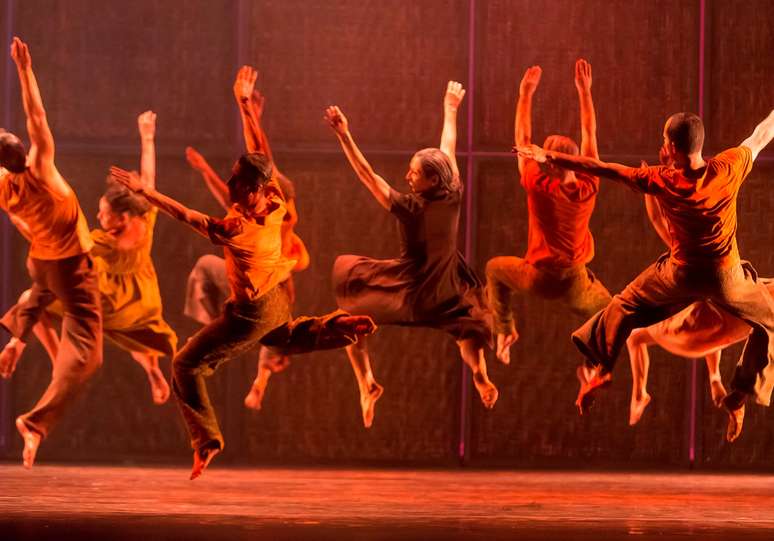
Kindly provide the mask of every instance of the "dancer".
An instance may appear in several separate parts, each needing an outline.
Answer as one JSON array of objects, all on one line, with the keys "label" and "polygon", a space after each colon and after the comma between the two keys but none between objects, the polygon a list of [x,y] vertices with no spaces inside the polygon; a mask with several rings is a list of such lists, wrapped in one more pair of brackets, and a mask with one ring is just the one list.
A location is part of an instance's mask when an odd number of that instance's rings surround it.
[{"label": "dancer", "polygon": [[[91,251],[97,271],[103,318],[103,333],[114,343],[131,354],[132,358],[145,370],[150,385],[152,398],[155,404],[164,404],[170,395],[169,386],[159,366],[159,356],[174,357],[178,337],[162,317],[162,304],[156,272],[151,257],[151,250],[157,209],[150,207],[145,199],[135,195],[119,184],[110,183],[99,203],[99,211],[97,217],[101,227],[90,232],[95,247]],[[156,114],[147,110],[137,118],[141,142],[141,178],[144,184],[151,188],[155,186],[155,138]],[[49,315],[61,320],[63,309],[61,302],[53,302],[44,312],[33,330],[48,352],[51,360],[55,361],[58,345],[57,334]],[[7,378],[14,369],[11,365],[2,375]]]},{"label": "dancer", "polygon": [[758,403],[769,405],[774,379],[774,300],[749,263],[740,260],[736,239],[736,201],[741,184],[749,173],[758,154],[774,137],[774,110],[739,147],[729,149],[705,161],[702,155],[704,127],[700,117],[689,113],[678,113],[669,117],[664,128],[662,154],[670,165],[634,168],[584,157],[577,157],[535,147],[519,147],[519,153],[536,160],[612,178],[656,197],[666,218],[671,235],[671,249],[613,298],[610,304],[573,333],[572,339],[587,359],[588,369],[579,370],[581,385],[577,403],[582,413],[590,404],[597,389],[611,380],[610,374],[622,345],[633,329],[648,326],[662,320],[696,300],[711,300],[719,307],[753,327],[731,383],[732,391],[722,400],[729,419],[726,437],[729,442],[735,440],[741,433],[746,395],[753,395]]},{"label": "dancer", "polygon": [[[418,151],[411,160],[406,178],[412,192],[407,194],[398,192],[373,170],[355,143],[349,129],[347,120],[338,107],[332,106],[326,110],[325,118],[337,136],[347,158],[361,181],[379,203],[397,219],[401,235],[401,254],[397,259],[381,260],[352,255],[338,256],[333,267],[333,282],[339,307],[352,313],[371,315],[377,323],[436,328],[449,332],[457,342],[463,359],[472,370],[474,383],[486,408],[493,408],[499,393],[488,377],[483,347],[491,343],[491,321],[483,297],[481,282],[456,247],[462,188],[455,156],[457,110],[465,93],[460,83],[449,81],[444,99],[444,120],[440,149],[431,148]],[[371,427],[376,403],[384,389],[375,381],[365,340],[346,348],[358,382],[364,426]]]},{"label": "dancer", "polygon": [[7,372],[7,367],[15,365],[29,334],[44,308],[58,299],[62,303],[64,311],[60,341],[49,385],[33,409],[16,419],[16,426],[24,441],[23,463],[28,469],[33,466],[38,447],[102,362],[102,326],[97,278],[89,251],[93,245],[84,216],[75,193],[56,168],[54,141],[32,66],[31,56],[27,44],[14,36],[10,51],[19,76],[30,146],[28,154],[19,138],[5,131],[0,132],[0,205],[25,231],[31,242],[27,264],[32,281],[30,293],[23,304],[4,316],[0,323],[13,337],[0,354],[0,371]]},{"label": "dancer", "polygon": [[[489,304],[494,314],[498,358],[507,365],[510,361],[510,346],[519,338],[511,307],[511,292],[529,293],[548,299],[561,300],[572,312],[587,318],[606,306],[611,300],[611,294],[586,266],[594,257],[594,242],[588,225],[595,205],[599,182],[597,177],[539,163],[519,155],[518,166],[522,184],[527,194],[529,221],[528,247],[525,257],[497,257],[489,260],[486,269]],[[592,73],[590,64],[580,58],[575,65],[575,85],[579,96],[581,128],[581,155],[598,159],[595,114],[591,91]],[[538,65],[527,69],[520,84],[515,120],[515,141],[518,146],[530,145],[532,138],[531,101],[543,73]],[[577,144],[567,136],[551,135],[544,141],[543,148],[578,154]]]},{"label": "dancer", "polygon": [[[206,326],[220,315],[220,307],[230,294],[227,282],[224,258],[209,254],[199,258],[188,278],[188,285],[184,312],[188,316]],[[239,70],[234,85],[234,93],[241,111],[249,120],[243,123],[245,130],[245,142],[249,150],[262,150],[273,163],[269,142],[261,124],[264,102],[263,96],[254,89],[257,73],[252,67],[245,66]],[[304,243],[293,231],[299,219],[295,205],[295,190],[292,182],[273,165],[281,191],[286,201],[287,210],[282,223],[282,253],[284,257],[298,261],[291,272],[301,272],[309,266],[310,258]],[[259,411],[271,375],[280,372],[289,366],[289,357],[273,352],[268,348],[261,346],[257,366],[257,375],[244,401],[246,407]],[[214,197],[227,212],[229,210],[227,184],[219,177],[201,154],[189,146],[186,150],[186,157],[190,165],[201,174],[206,185]],[[295,289],[292,275],[280,285],[288,292],[291,308],[295,301]]]}]

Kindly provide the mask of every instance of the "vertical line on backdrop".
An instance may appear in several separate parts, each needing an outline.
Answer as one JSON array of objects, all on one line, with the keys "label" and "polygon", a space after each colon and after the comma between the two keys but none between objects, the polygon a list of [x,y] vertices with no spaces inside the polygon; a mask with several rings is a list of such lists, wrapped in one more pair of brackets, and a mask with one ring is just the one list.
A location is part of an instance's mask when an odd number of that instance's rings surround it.
[{"label": "vertical line on backdrop", "polygon": [[[0,286],[0,309],[4,309],[10,304],[12,276],[12,255],[11,251],[12,235],[11,225],[7,217],[4,213],[0,221],[0,233],[1,243],[0,256],[2,260],[0,271],[0,278],[3,282]],[[10,56],[5,56],[5,79],[2,83],[3,92],[0,122],[4,128],[12,128],[11,124],[12,118],[11,95],[13,89],[12,80],[13,68]],[[11,416],[11,401],[10,397],[11,389],[10,384],[6,381],[0,385],[0,449],[4,449],[8,445],[9,431],[9,420]],[[14,0],[6,0],[3,12],[4,22],[0,35],[3,39],[0,50],[8,50],[1,48],[8,46],[13,35],[14,5]]]},{"label": "vertical line on backdrop", "polygon": [[[698,399],[699,359],[692,359],[690,365],[690,383],[691,387],[690,398],[689,441],[688,450],[689,466],[693,468],[696,462],[698,411]],[[705,75],[705,52],[706,36],[705,32],[706,24],[706,0],[700,0],[699,5],[699,46],[698,69],[698,114],[704,120],[704,97]]]},{"label": "vertical line on backdrop", "polygon": [[[469,0],[468,56],[467,107],[467,125],[465,191],[465,216],[464,255],[470,263],[475,254],[473,236],[474,218],[474,203],[473,184],[474,165],[473,160],[474,132],[475,74],[475,16],[476,0]],[[463,465],[468,458],[470,433],[470,371],[464,361],[460,364],[462,372],[460,414],[460,427],[458,451],[458,457]]]}]

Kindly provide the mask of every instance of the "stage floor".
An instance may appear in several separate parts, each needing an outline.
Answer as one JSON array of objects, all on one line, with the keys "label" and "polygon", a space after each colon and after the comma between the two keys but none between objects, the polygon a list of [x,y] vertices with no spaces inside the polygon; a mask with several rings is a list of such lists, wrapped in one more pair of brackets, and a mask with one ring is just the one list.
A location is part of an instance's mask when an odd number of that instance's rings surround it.
[{"label": "stage floor", "polygon": [[38,465],[31,471],[8,463],[0,464],[0,540],[33,540],[225,540],[457,540],[480,539],[495,540],[700,539],[704,541],[740,539],[774,540],[774,476],[740,475],[651,474],[428,470],[286,469],[228,469],[216,465],[195,483],[187,480],[187,469],[161,468]]}]

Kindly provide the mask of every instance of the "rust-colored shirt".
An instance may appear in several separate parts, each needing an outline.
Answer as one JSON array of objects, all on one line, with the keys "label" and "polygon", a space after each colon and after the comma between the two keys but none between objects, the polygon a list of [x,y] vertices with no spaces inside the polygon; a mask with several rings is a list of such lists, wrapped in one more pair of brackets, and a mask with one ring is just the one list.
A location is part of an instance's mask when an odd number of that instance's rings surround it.
[{"label": "rust-colored shirt", "polygon": [[737,222],[736,203],[739,189],[752,168],[752,153],[748,147],[738,147],[726,150],[707,161],[705,170],[697,177],[687,177],[680,171],[670,166],[630,168],[627,174],[632,185],[643,192],[656,196],[666,219],[671,239],[671,258],[679,265],[702,265],[727,266],[740,262],[736,238]]},{"label": "rust-colored shirt", "polygon": [[47,260],[63,259],[89,252],[93,244],[85,217],[74,192],[69,187],[66,195],[57,194],[47,184],[35,178],[28,168],[25,172],[16,174],[9,172],[0,177],[0,207],[27,226],[30,243],[29,256],[36,259]]},{"label": "rust-colored shirt", "polygon": [[594,241],[589,228],[589,221],[593,212],[599,185],[599,178],[581,173],[575,173],[576,181],[572,183],[563,183],[562,179],[548,175],[534,160],[525,160],[521,183],[527,193],[529,224],[527,252],[525,258],[528,263],[563,268],[586,264],[594,258]]},{"label": "rust-colored shirt", "polygon": [[282,238],[281,233],[283,218],[286,212],[285,202],[275,180],[266,186],[267,207],[261,214],[245,214],[236,204],[232,206],[223,220],[211,219],[208,229],[210,238],[213,242],[224,247],[224,256],[227,274],[232,293],[232,300],[239,302],[250,302],[258,299],[277,285],[289,278],[291,270],[296,265],[296,260],[287,258],[282,255]]}]

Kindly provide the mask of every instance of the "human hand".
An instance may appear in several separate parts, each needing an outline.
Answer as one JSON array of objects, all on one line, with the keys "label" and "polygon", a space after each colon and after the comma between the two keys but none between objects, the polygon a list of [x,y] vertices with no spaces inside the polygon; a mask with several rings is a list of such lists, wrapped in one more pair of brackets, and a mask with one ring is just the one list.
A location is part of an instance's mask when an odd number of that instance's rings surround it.
[{"label": "human hand", "polygon": [[512,152],[516,152],[520,157],[534,160],[539,163],[545,163],[548,159],[547,152],[543,148],[533,144],[529,145],[517,146],[512,147]]},{"label": "human hand", "polygon": [[250,66],[245,65],[240,68],[235,79],[233,87],[234,94],[237,100],[241,103],[247,103],[253,94],[256,80],[258,76],[258,72]]},{"label": "human hand", "polygon": [[578,91],[590,92],[592,84],[592,72],[591,65],[584,59],[577,59],[575,66],[575,85]]},{"label": "human hand", "polygon": [[466,92],[461,83],[454,81],[450,81],[449,80],[444,98],[444,108],[456,111],[463,99]]},{"label": "human hand", "polygon": [[204,171],[207,167],[207,163],[205,159],[197,150],[192,147],[188,146],[185,150],[186,158],[190,166],[194,169],[198,171]]},{"label": "human hand", "polygon": [[146,187],[136,172],[130,172],[115,166],[110,166],[110,178],[123,185],[133,192],[142,193]]},{"label": "human hand", "polygon": [[542,74],[542,70],[540,66],[535,65],[528,68],[525,72],[520,83],[519,90],[520,94],[525,95],[530,95],[534,93],[540,81]]},{"label": "human hand", "polygon": [[344,136],[348,131],[348,121],[338,106],[330,106],[325,110],[324,119],[334,131],[338,135]]},{"label": "human hand", "polygon": [[16,64],[18,69],[26,69],[30,67],[32,63],[28,45],[19,38],[15,36],[12,41],[10,52],[12,58]]},{"label": "human hand", "polygon": [[155,137],[156,125],[156,113],[149,110],[144,112],[138,116],[138,127],[142,139],[152,139]]}]

